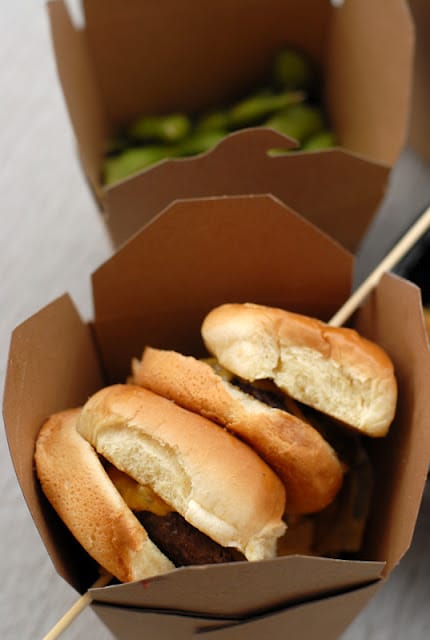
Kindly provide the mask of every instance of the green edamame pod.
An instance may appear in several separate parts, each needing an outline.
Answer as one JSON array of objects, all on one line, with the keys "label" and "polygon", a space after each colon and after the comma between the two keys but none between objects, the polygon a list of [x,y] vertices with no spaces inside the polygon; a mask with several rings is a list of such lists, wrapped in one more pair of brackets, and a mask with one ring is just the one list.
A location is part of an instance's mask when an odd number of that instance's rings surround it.
[{"label": "green edamame pod", "polygon": [[196,123],[195,130],[199,132],[208,132],[212,131],[216,132],[222,130],[228,129],[230,125],[230,119],[229,112],[225,110],[221,110],[217,111],[212,111],[204,114],[200,116]]},{"label": "green edamame pod", "polygon": [[335,135],[332,131],[326,130],[317,133],[309,138],[303,145],[304,150],[312,151],[322,150],[335,147],[337,143]]},{"label": "green edamame pod", "polygon": [[270,127],[282,133],[303,143],[311,136],[325,128],[324,116],[320,108],[309,105],[304,104],[300,105],[295,105],[283,111],[276,114],[265,122],[265,126]]},{"label": "green edamame pod", "polygon": [[282,49],[276,56],[273,63],[273,80],[276,87],[280,89],[296,90],[300,89],[309,92],[313,90],[316,83],[316,73],[313,65],[307,57],[302,53],[296,50],[290,49]]},{"label": "green edamame pod", "polygon": [[104,163],[103,172],[104,184],[110,184],[119,181],[164,159],[175,155],[175,151],[167,146],[157,145],[150,145],[143,147],[129,148],[117,156],[106,158]]},{"label": "green edamame pod", "polygon": [[227,132],[224,130],[220,130],[216,131],[196,131],[181,143],[177,147],[177,155],[184,156],[189,156],[198,154],[209,150],[215,146],[222,139],[226,136]]},{"label": "green edamame pod", "polygon": [[169,143],[175,143],[185,138],[191,130],[191,124],[190,119],[185,114],[175,113],[161,116],[155,115],[146,115],[139,118],[129,127],[128,132],[129,136],[137,140],[144,141],[152,140]]},{"label": "green edamame pod", "polygon": [[106,141],[105,150],[106,155],[116,154],[122,151],[130,146],[130,139],[122,132],[119,133],[112,136]]},{"label": "green edamame pod", "polygon": [[243,100],[232,107],[229,113],[231,127],[242,127],[251,126],[258,123],[271,114],[294,104],[298,104],[304,100],[304,94],[300,92],[292,92],[288,91],[278,94],[257,94]]}]

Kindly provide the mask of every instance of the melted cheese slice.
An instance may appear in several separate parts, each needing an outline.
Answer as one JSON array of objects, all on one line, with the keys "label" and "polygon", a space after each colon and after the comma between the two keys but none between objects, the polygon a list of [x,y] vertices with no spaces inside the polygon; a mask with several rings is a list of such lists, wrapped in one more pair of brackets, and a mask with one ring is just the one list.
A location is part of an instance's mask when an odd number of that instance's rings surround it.
[{"label": "melted cheese slice", "polygon": [[162,516],[166,515],[172,511],[171,507],[166,503],[148,486],[139,484],[135,480],[112,465],[108,465],[106,470],[110,479],[130,509],[137,512],[142,511],[149,511],[157,515]]}]

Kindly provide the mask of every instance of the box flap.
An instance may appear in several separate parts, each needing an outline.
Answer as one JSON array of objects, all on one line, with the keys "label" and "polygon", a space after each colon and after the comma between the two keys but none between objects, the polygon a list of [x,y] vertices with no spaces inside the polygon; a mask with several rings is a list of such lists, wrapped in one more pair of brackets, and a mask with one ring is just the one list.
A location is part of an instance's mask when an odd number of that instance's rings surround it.
[{"label": "box flap", "polygon": [[204,629],[195,633],[194,638],[213,640],[260,640],[265,637],[271,640],[285,640],[285,638],[293,638],[309,640],[337,640],[341,634],[375,594],[380,586],[380,582],[342,594],[300,605],[227,627],[218,629]]},{"label": "box flap", "polygon": [[140,317],[139,334],[131,329],[125,346],[131,346],[130,334],[139,340],[138,356],[144,344],[146,329],[151,336],[157,331],[162,338],[177,324],[184,328],[191,348],[195,349],[200,339],[200,324],[204,316],[212,307],[227,301],[251,301],[281,306],[328,319],[349,295],[353,263],[351,255],[333,240],[318,230],[272,196],[245,196],[177,201],[155,218],[137,235],[93,274],[93,282],[96,329],[99,339],[102,323],[109,344],[103,343],[102,351],[114,365],[114,370],[109,365],[109,376],[124,374],[124,366],[128,372],[130,354],[125,351],[119,323],[131,318]]},{"label": "box flap", "polygon": [[102,191],[100,185],[99,169],[104,153],[105,141],[110,130],[104,104],[98,89],[98,85],[88,47],[85,31],[75,28],[66,7],[64,0],[50,0],[47,5],[58,73],[69,114],[76,136],[79,141],[79,151],[82,163],[91,185],[97,196],[101,197]]},{"label": "box flap", "polygon": [[82,321],[69,296],[65,295],[50,304],[15,329],[11,340],[4,395],[4,420],[12,461],[25,498],[36,525],[58,572],[78,589],[83,587],[82,576],[89,567],[87,556],[70,535],[41,495],[34,474],[33,456],[35,440],[41,425],[47,416],[63,409],[80,405],[103,384],[92,337],[89,330]]},{"label": "box flap", "polygon": [[393,360],[400,390],[396,418],[386,439],[369,442],[368,450],[372,458],[375,475],[375,497],[367,530],[368,534],[362,556],[368,559],[385,559],[387,563],[385,572],[389,573],[400,560],[410,545],[425,484],[430,461],[430,411],[428,390],[430,386],[430,351],[422,312],[420,291],[418,287],[397,276],[386,274],[358,316],[355,325],[360,332],[379,343],[390,355]]},{"label": "box flap", "polygon": [[91,605],[94,611],[115,635],[123,640],[136,640],[136,629],[138,629],[139,637],[143,636],[163,640],[171,640],[173,627],[175,631],[175,640],[188,640],[206,637],[215,640],[260,640],[265,637],[274,640],[283,640],[287,637],[311,640],[336,640],[342,632],[373,596],[379,587],[377,583],[339,595],[287,608],[240,623],[205,617],[179,616],[173,613],[161,611],[145,611],[96,603]]},{"label": "box flap", "polygon": [[430,164],[430,120],[429,116],[430,106],[430,84],[429,80],[430,68],[430,41],[428,36],[430,27],[430,3],[426,0],[409,0],[409,5],[413,15],[416,34],[416,42],[414,62],[414,69],[413,90],[410,121],[409,143],[422,157],[426,162]]},{"label": "box flap", "polygon": [[91,607],[97,615],[116,637],[125,640],[137,640],[143,638],[158,640],[172,640],[174,629],[174,640],[191,640],[194,633],[206,630],[212,630],[230,624],[232,622],[202,617],[182,615],[174,613],[151,611],[141,611],[130,608],[119,607],[96,603],[92,603]]},{"label": "box flap", "polygon": [[291,556],[274,560],[255,563],[241,563],[240,572],[236,564],[216,565],[209,568],[195,567],[182,568],[172,573],[157,577],[147,581],[91,590],[94,601],[127,606],[139,606],[148,609],[165,609],[168,602],[170,608],[180,611],[227,617],[240,617],[316,597],[364,584],[380,578],[384,563],[354,562],[322,558]]},{"label": "box flap", "polygon": [[272,194],[334,238],[350,251],[355,251],[362,239],[383,196],[388,175],[388,168],[341,150],[287,154],[283,156],[270,157],[267,152],[273,148],[290,148],[289,139],[269,129],[258,128],[244,130],[227,136],[212,151],[197,157],[168,160],[106,190],[105,202],[109,217],[109,230],[116,246],[121,245],[158,213],[176,199],[195,198],[214,196],[256,194]]},{"label": "box flap", "polygon": [[109,110],[109,117],[114,125],[122,124],[143,112],[174,110],[194,111],[235,97],[252,87],[266,76],[275,52],[283,45],[299,46],[314,57],[321,58],[323,33],[329,13],[329,0],[308,0],[306,5],[295,0],[219,0],[203,4],[197,0],[159,0],[155,2],[128,0],[126,11],[122,0],[88,0],[84,2],[86,31],[104,102]]},{"label": "box flap", "polygon": [[391,165],[395,162],[406,140],[411,91],[414,43],[413,23],[406,2],[402,0],[348,0],[339,7],[332,8],[327,41],[325,85],[327,106],[335,129],[343,146],[350,150]]}]

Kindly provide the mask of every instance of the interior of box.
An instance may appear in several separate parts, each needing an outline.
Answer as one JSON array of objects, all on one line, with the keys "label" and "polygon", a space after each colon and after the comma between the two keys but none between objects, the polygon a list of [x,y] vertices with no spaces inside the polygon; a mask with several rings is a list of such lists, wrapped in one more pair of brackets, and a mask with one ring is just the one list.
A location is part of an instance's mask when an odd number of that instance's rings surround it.
[{"label": "interior of box", "polygon": [[[275,199],[265,196],[186,201],[173,204],[93,275],[94,300],[96,317],[95,332],[102,353],[107,354],[104,364],[108,377],[113,380],[127,376],[131,356],[140,356],[143,330],[152,346],[177,349],[198,355],[202,353],[199,328],[203,317],[210,308],[227,301],[252,301],[290,309],[327,320],[349,295],[350,255]],[[429,374],[428,346],[422,315],[420,291],[416,286],[397,277],[387,275],[355,320],[360,333],[382,345],[394,360],[400,387],[399,401],[395,426],[386,440],[366,442],[377,470],[375,495],[381,496],[374,503],[363,559],[387,561],[387,573],[391,570],[409,546],[423,486],[418,477],[425,479],[429,456],[430,436],[419,435],[427,401],[423,385]],[[156,273],[157,291],[138,287],[141,273]],[[155,316],[142,314],[139,320],[124,316],[124,309],[157,309]],[[178,319],[178,343],[173,340],[170,332],[172,307]],[[118,319],[122,314],[120,334],[127,334],[126,345],[118,340]],[[160,298],[173,304],[160,309]],[[259,214],[263,208],[265,222],[262,229]],[[260,250],[266,245],[271,247],[270,255]],[[407,461],[412,458],[417,461],[413,468]],[[301,259],[305,245],[307,260]],[[166,255],[170,256],[168,265],[163,261]],[[228,285],[223,278],[229,272]],[[171,280],[172,266],[176,278]],[[404,350],[404,344],[411,345],[409,350]]]},{"label": "interior of box", "polygon": [[349,150],[357,152],[370,159],[393,165],[397,158],[406,139],[408,124],[408,116],[411,94],[414,36],[412,19],[406,2],[386,0],[375,2],[371,0],[347,0],[338,8],[332,7],[326,38],[325,94],[327,107],[342,146]]},{"label": "interior of box", "polygon": [[430,121],[428,116],[430,105],[430,85],[428,81],[429,74],[430,44],[428,33],[430,25],[430,5],[427,0],[409,0],[409,5],[413,14],[416,36],[414,63],[413,94],[412,98],[409,137],[408,142],[421,156],[428,164],[430,160]]},{"label": "interior of box", "polygon": [[359,332],[382,346],[390,355],[394,363],[399,389],[396,417],[388,436],[381,440],[368,441],[367,449],[372,459],[375,476],[375,492],[362,555],[369,559],[385,558],[387,562],[385,573],[389,573],[401,559],[411,542],[415,522],[417,517],[430,459],[430,432],[427,427],[428,398],[427,391],[430,380],[429,357],[429,345],[423,319],[421,295],[418,287],[397,276],[386,274],[356,318],[355,326]]},{"label": "interior of box", "polygon": [[97,199],[102,197],[100,182],[100,167],[104,153],[105,142],[111,130],[108,113],[100,92],[97,76],[89,50],[86,32],[74,26],[66,6],[62,0],[51,0],[48,4],[53,44],[55,52],[58,71],[69,114],[78,145],[78,151],[84,170]]},{"label": "interior of box", "polygon": [[[328,319],[348,296],[353,259],[343,248],[271,197],[213,199],[172,205],[93,275],[95,321],[91,330],[80,318],[68,295],[59,299],[19,326],[13,334],[5,394],[4,413],[10,448],[20,484],[39,531],[60,574],[80,590],[94,580],[94,567],[87,573],[85,552],[71,550],[72,540],[41,496],[33,472],[34,439],[45,417],[56,411],[82,404],[90,394],[105,383],[124,381],[129,371],[131,356],[139,357],[145,343],[200,354],[199,326],[207,310],[221,302],[245,300],[278,305]],[[427,388],[430,377],[429,355],[418,288],[400,278],[386,275],[355,319],[355,326],[366,336],[384,346],[394,361],[400,389],[397,415],[389,438],[383,441],[368,443],[376,471],[375,498],[361,560],[387,562],[387,571],[391,570],[409,546],[425,481],[430,453],[430,434],[427,428]],[[346,563],[352,581],[357,581],[357,565],[363,581],[361,562],[326,560],[330,563]],[[270,564],[258,563],[254,569],[270,576]],[[287,572],[289,557],[274,561],[272,566],[285,565]],[[368,566],[373,577],[382,567]],[[261,578],[255,580],[256,588],[265,583]],[[302,575],[312,577],[312,570]]]},{"label": "interior of box", "polygon": [[224,101],[241,95],[265,78],[275,53],[285,44],[296,46],[316,59],[322,59],[325,31],[330,9],[329,0],[311,0],[304,5],[294,0],[240,0],[233,3],[223,0],[202,4],[193,0],[186,0],[179,4],[173,0],[154,2],[129,1],[125,12],[122,0],[85,0],[84,4],[86,37],[94,64],[103,102],[107,106],[112,126],[124,124],[141,113],[183,110],[192,113],[205,107],[218,105]]},{"label": "interior of box", "polygon": [[11,339],[9,364],[4,394],[3,413],[11,456],[22,491],[35,523],[58,572],[79,591],[85,590],[97,577],[97,569],[89,557],[76,542],[43,496],[35,477],[33,457],[36,437],[44,420],[51,414],[64,409],[80,406],[88,395],[94,392],[104,384],[104,378],[90,330],[83,321],[69,296],[64,295],[34,315],[27,321],[15,329]]},{"label": "interior of box", "polygon": [[309,0],[305,5],[295,0],[241,0],[233,4],[227,0],[202,5],[195,0],[151,2],[129,1],[126,12],[120,0],[84,0],[85,28],[81,31],[73,26],[62,0],[51,0],[49,7],[58,69],[87,174],[96,189],[100,189],[100,165],[107,134],[142,113],[184,110],[192,113],[204,107],[217,105],[242,94],[261,80],[265,75],[275,52],[285,44],[302,50],[325,67],[325,101],[341,145],[374,161],[392,166],[404,142],[409,101],[413,42],[412,25],[407,8],[402,0],[385,0],[376,4],[371,0],[351,0],[336,9],[328,0]]}]

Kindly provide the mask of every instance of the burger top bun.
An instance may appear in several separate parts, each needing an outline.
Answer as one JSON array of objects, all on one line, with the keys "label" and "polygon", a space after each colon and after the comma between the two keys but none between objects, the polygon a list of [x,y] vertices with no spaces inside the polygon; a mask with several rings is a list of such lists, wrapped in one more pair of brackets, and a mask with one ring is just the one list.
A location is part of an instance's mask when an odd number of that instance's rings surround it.
[{"label": "burger top bun", "polygon": [[56,511],[75,537],[92,557],[107,571],[123,582],[146,578],[172,570],[174,566],[149,539],[146,532],[115,488],[91,445],[77,433],[76,424],[80,409],[72,409],[55,414],[46,420],[41,429],[36,443],[35,456],[36,471],[44,493]]},{"label": "burger top bun", "polygon": [[241,390],[218,375],[209,364],[179,353],[146,347],[141,361],[132,360],[133,381],[173,401],[189,410],[194,411],[217,422],[251,445],[281,478],[286,488],[287,498],[286,513],[310,513],[321,510],[331,502],[342,485],[343,467],[333,449],[311,425],[285,411],[270,407]]},{"label": "burger top bun", "polygon": [[397,398],[397,386],[391,361],[383,350],[351,329],[331,327],[319,320],[274,308],[246,303],[242,304],[226,304],[216,308],[207,315],[202,326],[202,336],[207,348],[225,368],[248,381],[271,379],[283,391],[295,399],[317,409],[370,436],[385,436],[394,417]]},{"label": "burger top bun", "polygon": [[170,401],[140,387],[132,385],[116,385],[102,389],[90,398],[82,409],[78,426],[79,431],[107,460],[141,484],[148,486],[192,525],[223,546],[239,549],[248,560],[266,559],[275,556],[277,538],[286,530],[282,518],[285,506],[285,490],[280,480],[252,449],[206,419],[179,407]]}]

